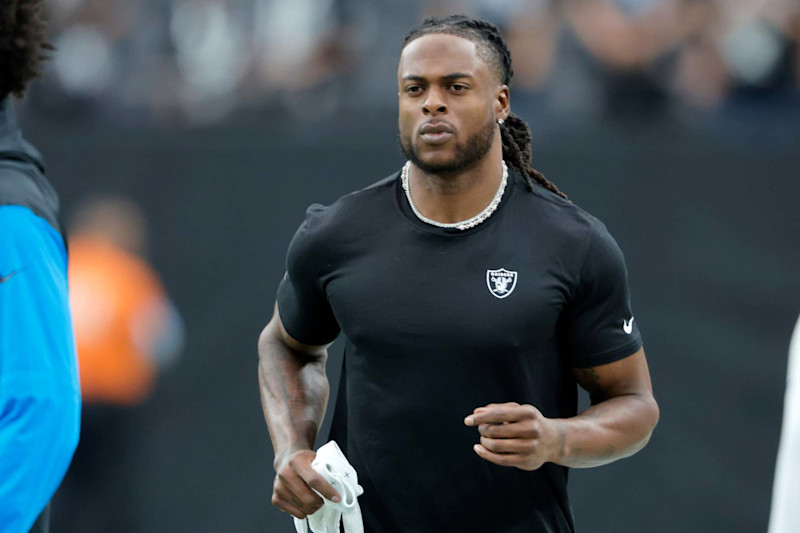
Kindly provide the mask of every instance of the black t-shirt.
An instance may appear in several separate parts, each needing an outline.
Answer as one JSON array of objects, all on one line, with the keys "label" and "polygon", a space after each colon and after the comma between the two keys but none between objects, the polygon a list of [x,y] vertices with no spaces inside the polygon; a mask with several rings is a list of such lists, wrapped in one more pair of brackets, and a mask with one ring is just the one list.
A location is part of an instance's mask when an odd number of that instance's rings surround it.
[{"label": "black t-shirt", "polygon": [[402,191],[398,173],[362,190],[343,197],[329,207],[312,205],[288,250],[287,273],[278,290],[279,314],[288,333],[303,344],[319,345],[331,342],[341,331],[346,338],[345,377],[337,404],[333,432],[355,469],[366,492],[359,498],[367,533],[513,533],[570,532],[575,530],[566,489],[568,468],[549,463],[534,472],[494,465],[478,457],[471,447],[480,439],[476,428],[466,427],[462,420],[476,408],[490,403],[515,402],[535,405],[546,417],[571,417],[577,413],[577,387],[570,368],[603,365],[634,354],[642,344],[630,307],[624,256],[603,224],[580,208],[539,187],[530,193],[521,177],[512,173],[498,210],[483,223],[467,231],[434,227],[415,218]]}]

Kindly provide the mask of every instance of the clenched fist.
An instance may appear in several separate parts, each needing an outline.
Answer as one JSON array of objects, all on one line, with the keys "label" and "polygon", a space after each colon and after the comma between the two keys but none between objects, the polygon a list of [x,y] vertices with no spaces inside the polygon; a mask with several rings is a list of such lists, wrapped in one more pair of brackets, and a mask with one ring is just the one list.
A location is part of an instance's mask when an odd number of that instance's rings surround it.
[{"label": "clenched fist", "polygon": [[337,503],[341,500],[337,491],[320,475],[310,466],[316,455],[313,450],[300,450],[289,455],[275,464],[277,473],[273,487],[272,504],[282,511],[289,513],[298,518],[302,519],[318,510],[323,504],[323,500],[314,490],[323,495],[327,499]]},{"label": "clenched fist", "polygon": [[467,416],[464,421],[467,426],[477,427],[480,435],[480,443],[474,446],[475,452],[483,459],[502,466],[511,466],[525,470],[536,470],[547,462],[556,462],[562,458],[565,452],[566,436],[560,420],[545,418],[537,408],[531,405],[523,405],[513,403],[491,404],[484,407],[476,408],[472,414]]}]

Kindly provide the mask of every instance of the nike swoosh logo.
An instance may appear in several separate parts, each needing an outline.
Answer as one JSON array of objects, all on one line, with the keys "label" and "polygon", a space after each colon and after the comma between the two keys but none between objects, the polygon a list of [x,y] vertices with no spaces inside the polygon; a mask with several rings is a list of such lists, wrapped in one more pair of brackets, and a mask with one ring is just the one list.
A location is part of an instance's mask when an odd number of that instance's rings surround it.
[{"label": "nike swoosh logo", "polygon": [[632,317],[628,320],[623,320],[623,329],[626,334],[630,335],[632,332],[633,323],[634,317]]},{"label": "nike swoosh logo", "polygon": [[19,270],[15,270],[4,276],[0,276],[0,284],[4,283],[19,272]]}]

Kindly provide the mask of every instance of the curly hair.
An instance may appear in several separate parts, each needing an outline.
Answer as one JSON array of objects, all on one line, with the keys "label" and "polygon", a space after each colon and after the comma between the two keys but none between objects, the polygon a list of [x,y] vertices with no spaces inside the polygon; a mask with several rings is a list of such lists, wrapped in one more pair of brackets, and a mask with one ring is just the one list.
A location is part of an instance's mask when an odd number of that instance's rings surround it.
[{"label": "curly hair", "polygon": [[[462,15],[454,15],[444,18],[428,18],[408,33],[403,43],[403,48],[417,38],[430,34],[445,34],[458,36],[475,43],[479,57],[495,72],[499,80],[505,85],[510,85],[513,74],[510,52],[499,30],[495,25],[482,20],[472,19]],[[527,123],[512,112],[500,127],[504,158],[508,165],[524,176],[531,191],[535,182],[561,197],[567,199],[566,195],[540,172],[532,168],[531,130]]]},{"label": "curly hair", "polygon": [[10,94],[21,97],[30,81],[41,74],[41,61],[48,59],[47,52],[54,49],[47,41],[47,26],[43,16],[43,0],[0,0],[0,98],[4,98]]}]

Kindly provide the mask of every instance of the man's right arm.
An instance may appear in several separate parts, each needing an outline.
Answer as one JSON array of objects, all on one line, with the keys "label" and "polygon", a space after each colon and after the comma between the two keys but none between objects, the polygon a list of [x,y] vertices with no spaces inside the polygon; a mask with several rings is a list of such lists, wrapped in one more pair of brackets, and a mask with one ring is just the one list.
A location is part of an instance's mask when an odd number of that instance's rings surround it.
[{"label": "man's right arm", "polygon": [[299,518],[303,518],[319,509],[323,502],[313,489],[332,501],[339,501],[338,493],[310,466],[314,457],[313,446],[326,409],[329,393],[329,385],[325,371],[328,345],[316,346],[302,344],[290,336],[283,325],[276,305],[273,317],[260,335],[258,347],[259,353],[259,378],[262,407],[275,452],[274,466],[277,473],[273,489],[272,503],[281,510]]},{"label": "man's right arm", "polygon": [[59,485],[67,469],[78,441],[81,403],[74,343],[69,309],[66,250],[61,235],[46,220],[33,213],[29,208],[17,205],[1,205],[0,210],[0,369],[0,512],[0,532],[28,531]]}]

